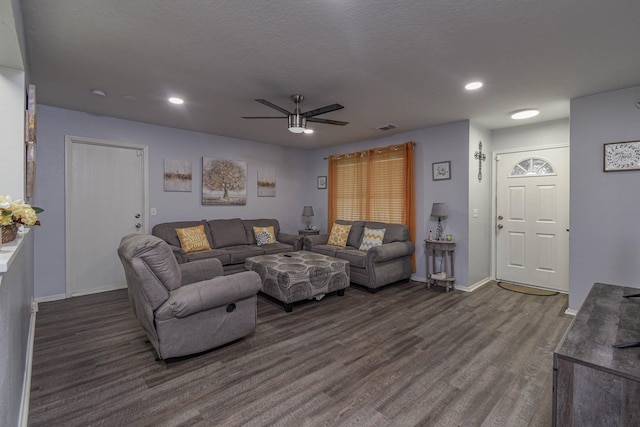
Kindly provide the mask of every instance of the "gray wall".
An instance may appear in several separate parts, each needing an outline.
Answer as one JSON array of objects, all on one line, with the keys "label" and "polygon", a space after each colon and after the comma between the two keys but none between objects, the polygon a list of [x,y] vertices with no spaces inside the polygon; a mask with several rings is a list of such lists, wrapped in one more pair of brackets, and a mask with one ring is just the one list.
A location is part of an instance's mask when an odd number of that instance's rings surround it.
[{"label": "gray wall", "polygon": [[512,149],[530,148],[548,145],[570,144],[570,123],[568,118],[566,119],[551,121],[496,130],[491,132],[492,146],[492,151],[494,152]]},{"label": "gray wall", "polygon": [[[369,148],[381,147],[413,141],[415,145],[415,186],[416,208],[416,268],[415,279],[426,280],[426,262],[424,252],[424,242],[430,229],[435,232],[437,222],[430,219],[431,205],[435,202],[447,202],[451,214],[443,224],[446,233],[452,234],[457,242],[455,257],[456,275],[456,286],[464,288],[469,286],[468,273],[468,219],[469,121],[461,121],[403,133],[378,139],[361,141],[356,143],[314,151],[310,155],[308,188],[315,215],[313,222],[325,232],[327,231],[327,190],[316,190],[316,176],[327,175],[328,162],[324,158],[332,154],[347,153]],[[432,181],[432,162],[452,161],[452,179],[444,181]]]},{"label": "gray wall", "polygon": [[[491,220],[492,216],[491,203],[491,191],[492,175],[491,160],[492,140],[488,130],[471,122],[469,137],[469,175],[468,180],[469,190],[469,209],[468,213],[469,231],[468,239],[469,243],[469,286],[480,283],[491,277]],[[475,153],[479,151],[479,142],[482,142],[482,152],[486,157],[482,164],[482,181],[478,180],[479,161],[475,157]],[[473,217],[473,209],[477,210],[477,217]]]},{"label": "gray wall", "polygon": [[23,389],[26,385],[23,381],[26,369],[27,353],[31,314],[31,306],[34,290],[33,257],[33,230],[25,235],[12,263],[7,271],[3,276],[0,288],[0,418],[2,425],[17,426],[20,414]]},{"label": "gray wall", "polygon": [[636,108],[635,102],[640,99],[640,86],[632,88],[573,99],[571,103],[571,189],[570,204],[571,208],[569,309],[578,310],[594,282],[600,282],[640,288],[640,171],[603,172],[603,143],[640,140],[640,109]]},{"label": "gray wall", "polygon": [[[157,216],[148,216],[150,228],[157,223],[179,220],[227,218],[278,218],[283,231],[294,233],[303,226],[302,209],[308,202],[308,152],[301,149],[289,148],[162,127],[52,107],[38,104],[38,164],[35,205],[43,207],[46,211],[39,216],[43,224],[36,237],[35,296],[41,297],[65,294],[65,204],[64,183],[65,135],[149,145],[149,207],[157,209]],[[201,160],[203,156],[225,159],[246,161],[248,165],[248,197],[246,206],[202,206],[201,201]],[[163,187],[164,159],[191,160],[193,167],[193,192],[165,192]],[[277,197],[257,197],[257,169],[276,170]]]}]

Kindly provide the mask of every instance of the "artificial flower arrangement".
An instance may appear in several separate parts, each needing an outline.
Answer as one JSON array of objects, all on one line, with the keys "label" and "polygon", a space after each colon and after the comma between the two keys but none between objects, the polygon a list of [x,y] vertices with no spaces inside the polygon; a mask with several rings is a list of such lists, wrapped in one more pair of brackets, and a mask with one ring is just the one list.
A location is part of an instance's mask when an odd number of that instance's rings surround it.
[{"label": "artificial flower arrangement", "polygon": [[15,201],[9,196],[0,195],[0,226],[23,225],[29,226],[40,225],[40,222],[37,218],[37,214],[43,212],[43,209],[27,204],[21,199]]}]

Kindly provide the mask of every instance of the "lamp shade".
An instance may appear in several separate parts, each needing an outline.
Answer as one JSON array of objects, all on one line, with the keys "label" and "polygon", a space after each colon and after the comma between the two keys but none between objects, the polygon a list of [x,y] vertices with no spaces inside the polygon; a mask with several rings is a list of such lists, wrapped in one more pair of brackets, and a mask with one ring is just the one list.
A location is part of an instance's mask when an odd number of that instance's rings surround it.
[{"label": "lamp shade", "polygon": [[448,208],[446,203],[433,203],[431,212],[431,216],[440,218],[449,216],[448,215]]},{"label": "lamp shade", "polygon": [[304,206],[302,216],[314,216],[314,214],[312,206]]}]

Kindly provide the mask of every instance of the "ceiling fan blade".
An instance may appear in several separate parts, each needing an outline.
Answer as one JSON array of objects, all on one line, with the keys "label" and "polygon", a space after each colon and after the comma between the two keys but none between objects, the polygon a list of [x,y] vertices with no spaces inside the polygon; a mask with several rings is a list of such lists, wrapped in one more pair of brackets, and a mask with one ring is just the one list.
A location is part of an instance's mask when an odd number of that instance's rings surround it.
[{"label": "ceiling fan blade", "polygon": [[349,122],[339,121],[327,119],[317,118],[307,118],[307,122],[321,123],[326,124],[338,125],[343,126],[344,126],[350,123]]},{"label": "ceiling fan blade", "polygon": [[288,116],[291,113],[283,108],[276,105],[264,99],[256,99],[254,100],[264,105],[272,108],[283,113],[284,114]]},{"label": "ceiling fan blade", "polygon": [[271,117],[263,116],[252,116],[250,117],[244,116],[241,118],[246,119],[285,119],[288,117],[284,116]]},{"label": "ceiling fan blade", "polygon": [[337,110],[343,109],[345,107],[339,104],[333,104],[303,113],[303,115],[307,118],[326,113]]}]

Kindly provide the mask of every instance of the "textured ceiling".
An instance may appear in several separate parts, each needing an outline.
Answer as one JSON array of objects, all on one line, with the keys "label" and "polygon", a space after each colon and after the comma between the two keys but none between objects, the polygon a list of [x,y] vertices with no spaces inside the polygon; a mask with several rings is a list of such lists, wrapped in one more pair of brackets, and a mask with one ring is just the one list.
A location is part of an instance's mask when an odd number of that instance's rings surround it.
[{"label": "textured ceiling", "polygon": [[[166,126],[281,145],[312,148],[342,144],[469,118],[490,129],[568,117],[571,98],[640,84],[640,24],[640,1],[636,0],[463,0],[321,0],[310,1],[260,0],[22,0],[30,79],[37,86],[39,103]],[[286,130],[286,120],[243,120],[241,116],[271,116],[279,113],[253,100],[262,97],[291,111],[290,94],[304,94],[303,112],[337,102],[346,108],[318,117],[351,122],[345,127],[311,123],[314,135],[293,135]],[[530,107],[542,110],[537,118],[516,122],[508,118],[509,112]],[[481,79],[486,85],[477,92],[464,91],[463,84]],[[168,105],[166,98],[173,95],[186,99],[183,106]],[[373,128],[391,122],[399,127],[386,133]],[[89,92],[95,87],[107,92],[107,97],[96,97]],[[135,101],[123,99],[126,95],[136,97]]]}]

